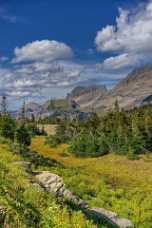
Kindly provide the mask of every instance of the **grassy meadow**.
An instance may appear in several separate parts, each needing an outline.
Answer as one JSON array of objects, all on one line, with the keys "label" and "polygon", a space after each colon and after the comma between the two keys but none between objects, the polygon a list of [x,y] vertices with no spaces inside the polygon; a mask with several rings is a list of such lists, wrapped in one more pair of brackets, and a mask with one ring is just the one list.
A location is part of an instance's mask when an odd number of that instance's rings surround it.
[{"label": "grassy meadow", "polygon": [[22,158],[18,153],[18,155],[13,153],[7,140],[0,138],[0,206],[6,208],[5,226],[1,222],[1,216],[0,219],[0,227],[21,228],[72,228],[91,228],[95,227],[91,222],[87,221],[81,212],[73,212],[71,215],[66,207],[62,208],[60,206],[49,194],[44,192],[39,188],[31,183],[31,180],[25,172],[21,164]]},{"label": "grassy meadow", "polygon": [[[101,157],[93,158],[78,158],[68,152],[68,145],[63,144],[55,148],[52,148],[45,143],[45,137],[41,136],[33,138],[31,148],[32,150],[38,153],[54,160],[61,164],[61,166],[49,168],[51,171],[60,175],[64,178],[67,186],[75,193],[87,201],[92,206],[103,207],[112,211],[116,212],[121,216],[125,217],[131,220],[137,228],[148,228],[152,227],[152,156],[148,155],[143,155],[137,160],[129,160],[124,156],[113,154],[109,154]],[[42,166],[37,168],[42,169]]]}]

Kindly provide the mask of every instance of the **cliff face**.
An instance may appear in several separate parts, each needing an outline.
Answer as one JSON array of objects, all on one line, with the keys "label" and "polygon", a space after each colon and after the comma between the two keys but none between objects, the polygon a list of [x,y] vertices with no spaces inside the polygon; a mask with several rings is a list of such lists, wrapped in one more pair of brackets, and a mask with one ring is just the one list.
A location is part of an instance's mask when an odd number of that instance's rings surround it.
[{"label": "cliff face", "polygon": [[122,107],[129,108],[141,105],[143,100],[150,96],[152,93],[152,67],[144,67],[144,68],[137,70],[134,71],[130,74],[116,86],[113,90],[111,94],[111,96],[118,97],[119,102]]},{"label": "cliff face", "polygon": [[49,101],[40,106],[39,104],[34,103],[30,103],[26,104],[26,111],[29,115],[33,114],[37,116],[40,114],[43,116],[47,116],[54,111],[52,110],[59,109],[65,111],[71,111],[71,101],[74,102],[81,111],[90,111],[95,110],[99,112],[108,110],[113,108],[115,101],[118,100],[120,107],[126,109],[130,109],[134,107],[149,103],[152,103],[152,66],[148,66],[140,69],[136,69],[125,78],[120,81],[112,90],[108,91],[105,86],[90,86],[86,87],[82,86],[77,87],[70,92],[65,99],[61,99]]},{"label": "cliff face", "polygon": [[91,110],[91,109],[97,101],[99,99],[107,95],[108,92],[105,86],[89,86],[87,87],[77,87],[70,93],[68,97],[73,100],[80,105],[80,108],[85,109]]},{"label": "cliff face", "polygon": [[119,82],[112,90],[108,91],[103,87],[102,89],[89,90],[88,93],[86,87],[83,91],[81,86],[81,88],[80,93],[76,94],[75,95],[75,91],[71,93],[73,97],[74,100],[79,104],[81,109],[85,109],[88,110],[92,108],[99,111],[111,109],[116,100],[117,99],[121,108],[130,109],[136,106],[140,106],[140,105],[144,104],[144,101],[149,101],[152,94],[152,66],[135,70],[131,73],[124,79]]}]

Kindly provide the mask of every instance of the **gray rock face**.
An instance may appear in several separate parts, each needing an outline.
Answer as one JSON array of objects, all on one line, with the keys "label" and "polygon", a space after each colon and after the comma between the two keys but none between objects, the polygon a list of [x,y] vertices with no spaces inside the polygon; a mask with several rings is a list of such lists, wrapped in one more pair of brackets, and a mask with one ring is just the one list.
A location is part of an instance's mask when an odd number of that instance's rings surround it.
[{"label": "gray rock face", "polygon": [[66,188],[63,179],[57,175],[49,172],[48,171],[44,171],[36,175],[35,176],[36,180],[40,186],[44,188],[47,192],[49,192],[57,197],[61,197],[66,201],[72,204],[83,211],[87,216],[100,221],[105,221],[110,225],[115,227],[126,228],[133,227],[132,223],[128,220],[123,218],[119,218],[117,214],[106,210],[102,208],[89,208],[88,204],[77,196],[67,189]]},{"label": "gray rock face", "polygon": [[90,217],[94,218],[94,216],[97,220],[101,220],[101,219],[105,221],[110,225],[112,226],[116,226],[122,228],[126,228],[133,227],[133,225],[130,220],[123,218],[119,218],[117,214],[113,212],[105,210],[104,208],[95,208],[89,209],[90,208],[86,209],[85,213],[89,215]]},{"label": "gray rock face", "polygon": [[150,98],[152,95],[152,66],[148,66],[140,69],[137,69],[132,72],[125,78],[121,80],[120,81],[113,89],[107,92],[101,93],[89,93],[82,93],[82,88],[80,89],[81,93],[75,93],[80,95],[78,96],[79,95],[73,97],[74,100],[80,105],[80,109],[83,110],[89,110],[92,108],[100,112],[101,111],[106,111],[113,108],[116,99],[118,100],[120,107],[124,108],[125,109],[129,109],[142,105],[143,101],[148,97]]},{"label": "gray rock face", "polygon": [[93,104],[96,104],[97,101],[108,94],[108,92],[105,86],[90,86],[86,87],[77,87],[70,92],[69,97],[75,101],[76,101],[76,103],[80,105],[80,109],[89,111],[93,108]]},{"label": "gray rock face", "polygon": [[65,186],[62,178],[55,174],[51,173],[47,171],[44,171],[39,174],[35,176],[36,179],[40,185],[44,188],[45,188],[45,190],[57,196],[60,195],[62,195],[65,189]]}]

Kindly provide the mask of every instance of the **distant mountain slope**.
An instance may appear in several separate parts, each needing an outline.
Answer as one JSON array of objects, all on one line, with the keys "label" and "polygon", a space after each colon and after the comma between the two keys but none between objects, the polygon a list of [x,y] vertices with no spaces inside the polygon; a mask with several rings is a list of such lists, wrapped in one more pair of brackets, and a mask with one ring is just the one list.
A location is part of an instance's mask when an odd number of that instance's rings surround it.
[{"label": "distant mountain slope", "polygon": [[80,108],[83,109],[88,110],[92,108],[99,111],[111,109],[116,100],[118,100],[120,107],[127,109],[128,109],[132,108],[136,106],[142,105],[144,100],[145,100],[152,95],[152,66],[148,66],[140,69],[136,69],[131,73],[124,79],[121,80],[112,90],[108,91],[104,88],[92,90],[86,92],[86,88],[83,93],[81,87],[81,92],[76,96],[74,90],[74,96],[72,96],[74,100],[80,104]]},{"label": "distant mountain slope", "polygon": [[112,108],[117,99],[121,108],[127,109],[131,109],[131,108],[149,103],[152,103],[152,66],[148,66],[138,69],[136,69],[125,78],[120,81],[112,90],[108,91],[105,86],[99,86],[95,85],[89,86],[79,86],[75,88],[69,93],[65,99],[55,99],[46,101],[42,106],[34,102],[29,102],[31,103],[26,104],[25,108],[28,116],[31,116],[33,114],[37,116],[41,115],[43,117],[48,116],[54,113],[58,110],[65,112],[70,112],[73,108],[73,106],[81,110],[81,111],[85,111],[89,112],[93,110],[100,112],[108,110]]},{"label": "distant mountain slope", "polygon": [[73,100],[77,102],[80,106],[80,108],[84,109],[87,108],[91,110],[91,109],[98,99],[106,95],[108,92],[105,86],[100,86],[92,85],[94,86],[82,87],[77,87],[71,91],[71,92],[68,96],[68,98]]},{"label": "distant mountain slope", "polygon": [[33,102],[28,102],[30,103],[26,103],[25,106],[25,111],[31,113],[29,112],[33,113],[32,112],[40,113],[42,110],[42,106],[37,103]]},{"label": "distant mountain slope", "polygon": [[43,112],[52,110],[53,109],[59,109],[68,110],[69,108],[69,104],[67,99],[51,99],[53,100],[49,100],[45,102],[42,106]]}]

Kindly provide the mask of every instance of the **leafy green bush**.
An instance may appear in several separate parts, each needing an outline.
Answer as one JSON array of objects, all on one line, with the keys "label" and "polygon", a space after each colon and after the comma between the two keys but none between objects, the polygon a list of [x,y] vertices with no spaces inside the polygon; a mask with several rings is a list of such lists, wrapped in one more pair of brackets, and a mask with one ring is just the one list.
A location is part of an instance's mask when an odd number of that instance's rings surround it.
[{"label": "leafy green bush", "polygon": [[[38,187],[32,185],[23,169],[19,162],[21,159],[20,155],[14,155],[10,150],[7,144],[0,144],[1,149],[0,154],[1,159],[0,160],[0,205],[6,208],[6,213],[5,222],[9,227],[16,228],[35,228],[39,227],[44,228],[66,228],[70,227],[77,228],[77,227],[84,228],[94,228],[94,225],[90,222],[86,220],[82,213],[78,212],[73,212],[69,215],[68,209],[65,205],[63,209],[55,201],[51,196],[51,195],[45,192]],[[0,226],[4,224],[0,224]]]},{"label": "leafy green bush", "polygon": [[77,155],[86,156],[96,156],[103,155],[109,152],[114,152],[119,154],[123,154],[127,155],[131,153],[134,154],[134,158],[138,156],[135,155],[145,152],[152,151],[152,105],[147,106],[139,108],[129,111],[124,111],[119,109],[118,103],[116,103],[113,111],[107,113],[103,116],[99,118],[96,114],[92,114],[86,122],[82,123],[77,121],[69,122],[65,122],[58,126],[57,131],[55,135],[50,137],[48,141],[51,146],[55,146],[61,143],[69,143],[71,152]]},{"label": "leafy green bush", "polygon": [[3,137],[8,138],[13,140],[14,139],[14,135],[16,124],[14,120],[7,114],[0,116],[0,135]]},{"label": "leafy green bush", "polygon": [[99,140],[99,138],[91,133],[84,133],[82,132],[70,141],[70,151],[73,153],[77,155],[86,156],[97,156],[106,154],[108,152],[107,150],[107,146],[103,139]]},{"label": "leafy green bush", "polygon": [[21,146],[29,146],[31,143],[31,136],[29,132],[27,126],[26,128],[25,124],[21,124],[21,126],[20,124],[16,130],[15,135],[15,139],[17,143]]}]

